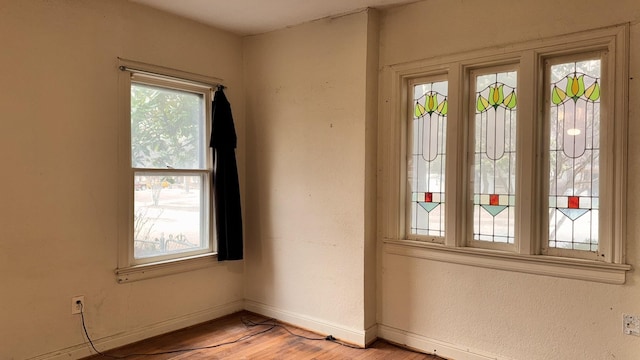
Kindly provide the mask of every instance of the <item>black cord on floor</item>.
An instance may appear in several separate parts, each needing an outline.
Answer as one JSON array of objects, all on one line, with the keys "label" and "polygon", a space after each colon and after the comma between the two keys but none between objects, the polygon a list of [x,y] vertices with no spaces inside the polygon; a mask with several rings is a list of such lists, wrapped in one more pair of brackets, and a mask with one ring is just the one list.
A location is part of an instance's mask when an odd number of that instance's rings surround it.
[{"label": "black cord on floor", "polygon": [[135,356],[153,356],[187,352],[210,349],[241,342],[256,336],[263,334],[272,330],[277,327],[284,329],[288,333],[293,336],[305,339],[311,341],[329,341],[346,347],[364,350],[363,348],[338,341],[331,335],[324,337],[309,337],[295,333],[274,319],[268,319],[258,322],[242,317],[240,321],[248,328],[259,326],[267,326],[266,329],[253,333],[245,335],[235,340],[230,341],[213,345],[191,348],[178,349],[152,353],[135,353],[118,356],[108,355],[98,350],[89,335],[86,327],[84,313],[83,304],[79,304],[83,330],[86,337],[92,349],[98,354],[104,357],[112,359],[124,359]]},{"label": "black cord on floor", "polygon": [[250,321],[245,321],[243,317],[243,323],[247,326],[251,326],[264,325],[268,324],[274,326],[279,327],[283,329],[291,335],[297,337],[312,341],[330,341],[343,346],[356,349],[363,349],[363,348],[353,345],[339,341],[331,335],[324,337],[317,337],[313,338],[294,333],[286,327],[278,322],[274,319],[267,319],[261,322],[257,323]]}]

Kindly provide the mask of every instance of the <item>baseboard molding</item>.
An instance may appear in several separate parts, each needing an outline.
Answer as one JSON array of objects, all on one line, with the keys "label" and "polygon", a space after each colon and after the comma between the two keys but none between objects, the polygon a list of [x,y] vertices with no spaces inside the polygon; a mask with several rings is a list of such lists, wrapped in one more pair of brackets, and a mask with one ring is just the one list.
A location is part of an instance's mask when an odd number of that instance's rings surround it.
[{"label": "baseboard molding", "polygon": [[325,335],[332,335],[337,339],[345,342],[364,347],[369,342],[376,337],[377,325],[365,330],[359,330],[345,327],[341,325],[331,323],[311,317],[297,313],[280,309],[272,306],[249,300],[245,300],[245,309],[252,312],[268,317],[271,317],[284,322],[312,331]]},{"label": "baseboard molding", "polygon": [[[271,317],[290,324],[325,335],[332,335],[337,339],[363,347],[371,343],[378,337],[402,345],[431,354],[435,354],[448,359],[463,360],[513,360],[509,358],[432,339],[413,333],[380,324],[375,325],[365,330],[359,330],[332,323],[250,300],[240,300],[218,306],[122,333],[98,339],[94,339],[94,343],[99,350],[106,351],[152,337],[222,317],[243,310],[247,310],[264,316]],[[28,360],[71,360],[83,358],[95,354],[88,344],[84,343],[31,358]]]},{"label": "baseboard molding", "polygon": [[430,354],[438,355],[447,359],[464,360],[512,360],[512,359],[478,350],[468,348],[425,337],[420,335],[380,324],[378,324],[378,336],[388,341],[424,352]]},{"label": "baseboard molding", "polygon": [[370,327],[365,330],[365,342],[366,346],[368,346],[374,342],[378,337],[378,324],[374,324],[374,325]]},{"label": "baseboard molding", "polygon": [[[208,321],[243,310],[244,302],[241,300],[218,306],[147,326],[122,333],[98,339],[94,339],[93,342],[100,351],[105,351],[119,347],[152,337]],[[96,354],[90,349],[89,344],[85,343],[38,356],[28,360],[71,360],[81,358]]]}]

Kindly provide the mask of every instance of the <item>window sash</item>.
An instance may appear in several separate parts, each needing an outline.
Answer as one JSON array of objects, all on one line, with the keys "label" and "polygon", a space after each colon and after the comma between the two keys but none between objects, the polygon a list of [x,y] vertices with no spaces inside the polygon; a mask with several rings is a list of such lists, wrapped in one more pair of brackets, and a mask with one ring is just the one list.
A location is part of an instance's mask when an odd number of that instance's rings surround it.
[{"label": "window sash", "polygon": [[[520,190],[517,182],[521,179],[518,170],[525,166],[518,161],[516,156],[520,153],[518,137],[520,132],[517,125],[515,134],[511,134],[516,147],[512,155],[517,167],[510,170],[515,172],[513,185],[515,189],[511,195],[501,194],[492,195],[488,194],[481,196],[475,193],[478,180],[475,176],[479,173],[476,164],[476,150],[480,148],[476,143],[476,126],[479,102],[477,84],[477,79],[482,76],[497,74],[516,73],[516,83],[506,89],[514,88],[516,97],[513,101],[520,101],[519,90],[520,67],[518,63],[497,66],[488,66],[470,70],[465,80],[469,85],[469,94],[466,103],[468,107],[467,116],[463,121],[467,124],[467,138],[468,166],[470,170],[465,191],[468,195],[466,204],[467,220],[464,226],[467,230],[465,234],[466,246],[511,251],[516,251],[518,240],[516,236],[519,224],[517,215],[521,206],[516,191]],[[474,211],[485,212],[485,219],[489,213],[485,208],[501,208],[502,218],[507,214],[509,223],[513,221],[513,228],[506,233],[513,235],[513,242],[498,242],[475,239],[474,233],[478,221],[482,221]],[[501,108],[508,109],[503,103],[511,94],[503,93],[497,102],[492,99],[484,99],[481,105],[485,102],[487,114],[495,109],[496,115]],[[511,121],[518,123],[519,103],[513,112]],[[485,152],[477,155],[489,159],[488,148],[484,148]],[[488,92],[489,94],[498,95],[497,89]],[[490,122],[487,118],[485,126]],[[495,84],[499,82],[496,76]],[[480,196],[484,201],[478,201]],[[503,156],[509,156],[506,152]],[[484,204],[476,207],[480,203]]]},{"label": "window sash", "polygon": [[575,250],[549,246],[549,235],[550,221],[548,213],[541,216],[544,237],[541,246],[541,253],[546,255],[578,258],[601,261],[605,261],[607,249],[611,243],[611,235],[606,231],[612,227],[605,214],[611,211],[611,200],[614,195],[613,190],[615,185],[610,177],[606,176],[605,170],[614,160],[612,152],[606,150],[614,148],[610,142],[614,129],[611,113],[611,91],[615,89],[607,59],[607,50],[594,52],[580,52],[558,56],[544,58],[544,93],[545,105],[544,110],[544,154],[543,161],[545,178],[542,182],[542,186],[545,196],[541,197],[542,201],[542,209],[549,209],[549,198],[552,193],[549,182],[550,166],[550,140],[551,130],[550,125],[552,116],[549,103],[553,96],[551,86],[551,67],[560,64],[590,60],[600,60],[600,81],[601,91],[599,123],[600,136],[599,167],[599,186],[598,193],[599,203],[597,216],[598,238],[597,251]]},{"label": "window sash", "polygon": [[[147,239],[137,239],[135,234],[142,231],[158,230],[150,226],[143,226],[138,230],[134,224],[130,251],[132,255],[131,263],[135,265],[151,263],[203,254],[212,253],[214,249],[213,234],[213,227],[210,184],[211,180],[211,173],[207,170],[163,170],[133,169],[132,171],[133,180],[139,177],[170,177],[199,178],[199,189],[191,189],[192,192],[199,191],[198,204],[197,227],[180,227],[178,231],[166,233],[162,232],[159,237],[158,231],[153,232],[154,237]],[[135,245],[141,241],[153,242],[154,247],[161,247],[155,254],[145,255],[141,251],[137,257]],[[181,225],[195,220],[193,216],[189,216],[185,210],[175,215],[181,218]],[[151,188],[152,195],[157,191],[158,197],[162,196],[162,192],[166,192],[165,189],[157,189]],[[163,211],[158,217],[171,219],[171,215]],[[138,206],[134,197],[134,218],[140,215],[135,210]],[[198,237],[191,235],[191,231],[196,231]],[[153,184],[163,188],[166,184]],[[149,208],[144,205],[139,206],[144,209]],[[179,236],[184,236],[184,242],[179,238]],[[187,201],[182,199],[181,206]],[[154,218],[149,215],[151,223]],[[193,246],[193,250],[187,249]]]},{"label": "window sash", "polygon": [[[438,243],[444,243],[446,231],[446,197],[445,197],[447,177],[447,155],[446,151],[447,145],[447,132],[448,94],[438,94],[443,99],[431,98],[434,102],[430,108],[425,102],[428,98],[422,99],[422,103],[418,105],[414,96],[415,87],[424,84],[448,83],[447,76],[435,75],[411,80],[407,85],[409,108],[414,111],[408,111],[407,138],[406,159],[406,206],[406,230],[407,238]],[[417,234],[412,223],[416,218],[421,202],[413,198],[418,195],[414,188],[418,175],[414,174],[412,179],[408,173],[420,165],[415,165],[412,169],[410,165],[414,160],[414,140],[421,135],[414,133],[413,122],[418,121],[427,121],[423,119],[416,119],[416,111],[420,111],[424,115],[429,117],[431,121],[437,121],[439,131],[444,131],[444,144],[438,144],[437,149],[429,149],[442,154],[434,155],[446,159],[442,162],[443,168],[440,173],[444,179],[442,194],[430,192],[426,192],[422,195],[430,198],[421,203],[426,206],[437,204],[440,209],[430,209],[439,210],[442,221],[435,231],[443,233],[443,235],[431,234]],[[422,110],[416,108],[423,105],[427,106]],[[421,131],[425,131],[423,123]]]},{"label": "window sash", "polygon": [[[146,83],[132,82],[132,91],[135,85],[138,96],[148,98],[154,96],[161,99],[166,96],[173,96],[172,101],[187,105],[177,106],[169,111],[155,112],[150,115],[161,119],[147,119],[146,113],[139,116],[132,116],[131,124],[132,166],[149,169],[206,169],[207,157],[206,136],[205,132],[206,122],[204,115],[206,107],[204,103],[205,95],[201,93],[194,93],[157,86]],[[146,134],[159,132],[159,129],[153,128],[150,123],[160,123],[167,119],[167,126],[175,126],[175,131],[169,134],[168,129],[161,129],[167,132],[148,138]],[[189,142],[184,134],[191,131],[195,131],[197,136]],[[138,142],[138,147],[134,146],[134,142]],[[183,124],[178,121],[185,121]],[[165,106],[171,104],[167,102]]]}]

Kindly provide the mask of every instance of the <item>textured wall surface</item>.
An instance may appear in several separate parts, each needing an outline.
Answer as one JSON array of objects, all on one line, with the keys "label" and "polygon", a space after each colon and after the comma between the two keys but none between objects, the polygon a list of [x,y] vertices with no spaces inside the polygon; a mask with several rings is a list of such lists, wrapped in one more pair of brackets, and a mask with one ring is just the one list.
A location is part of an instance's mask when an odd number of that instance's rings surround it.
[{"label": "textured wall surface", "polygon": [[[241,261],[195,271],[120,285],[116,283],[118,214],[117,210],[118,148],[118,56],[224,79],[234,108],[239,131],[244,132],[244,107],[242,99],[241,41],[239,37],[121,0],[111,1],[23,1],[1,0],[0,5],[0,40],[4,49],[0,51],[1,97],[0,161],[3,165],[0,199],[0,272],[4,273],[0,301],[0,359],[23,359],[74,347],[85,342],[79,316],[70,314],[71,296],[85,295],[87,328],[95,339],[125,334],[214,310],[243,299],[243,267]],[[241,148],[239,154],[242,170],[244,153]]]},{"label": "textured wall surface", "polygon": [[[612,285],[478,268],[382,253],[379,323],[461,348],[469,348],[510,359],[637,359],[640,346],[640,338],[622,334],[622,313],[640,314],[640,276],[635,270],[628,273],[625,285]],[[614,4],[604,1],[563,2],[547,0],[505,3],[495,1],[432,0],[383,11],[381,19],[380,49],[380,67],[384,66],[538,39],[631,22],[630,54],[630,88],[628,191],[627,262],[636,269],[640,263],[640,248],[636,240],[640,232],[637,219],[640,209],[639,184],[635,180],[640,174],[637,159],[640,146],[634,139],[640,136],[638,117],[640,113],[640,84],[637,79],[640,74],[640,8],[637,1],[619,1]]]},{"label": "textured wall surface", "polygon": [[247,281],[246,300],[351,329],[363,330],[365,233],[365,164],[367,73],[367,11],[339,18],[322,20],[245,39],[245,78],[247,82],[247,151],[253,155],[247,162],[247,198],[252,205],[247,208],[248,234],[246,267]]},{"label": "textured wall surface", "polygon": [[[298,319],[308,319],[358,334],[377,323],[463,349],[468,348],[510,359],[636,359],[640,338],[622,335],[621,313],[640,314],[640,274],[630,271],[625,285],[611,285],[472,267],[382,253],[375,257],[375,183],[376,145],[375,102],[378,68],[423,59],[631,22],[629,132],[627,263],[640,266],[640,247],[635,240],[640,233],[640,194],[638,153],[640,101],[640,8],[635,0],[566,2],[547,0],[521,2],[430,0],[375,12],[367,11],[244,38],[125,1],[0,0],[0,71],[1,97],[0,163],[3,167],[0,197],[0,270],[4,275],[0,305],[0,359],[23,359],[85,347],[78,316],[70,315],[70,297],[84,294],[89,332],[98,340],[146,331],[180,319],[192,319],[242,301]],[[120,285],[116,283],[118,216],[118,81],[117,56],[225,79],[239,135],[238,155],[245,207],[246,261]]]}]

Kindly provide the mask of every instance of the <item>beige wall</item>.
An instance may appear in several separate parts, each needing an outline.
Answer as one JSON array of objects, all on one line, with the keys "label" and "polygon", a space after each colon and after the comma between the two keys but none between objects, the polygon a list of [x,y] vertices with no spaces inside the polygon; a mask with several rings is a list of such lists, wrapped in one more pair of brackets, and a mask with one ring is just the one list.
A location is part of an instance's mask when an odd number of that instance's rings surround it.
[{"label": "beige wall", "polygon": [[[432,0],[382,11],[378,15],[372,11],[317,21],[245,39],[122,0],[47,1],[41,0],[0,0],[0,110],[0,163],[3,167],[0,197],[0,271],[3,275],[0,307],[0,358],[16,359],[79,356],[87,354],[78,316],[70,316],[70,298],[85,294],[88,329],[106,348],[200,321],[243,306],[355,342],[363,342],[375,333],[375,322],[415,335],[439,346],[476,351],[500,358],[527,359],[636,359],[640,338],[622,335],[621,313],[640,314],[640,274],[629,272],[626,285],[612,285],[484,269],[380,253],[376,263],[375,210],[381,205],[375,197],[377,69],[400,63],[627,22],[631,22],[631,76],[640,79],[640,9],[634,0],[581,2],[579,6],[551,0],[519,2]],[[246,260],[179,274],[120,285],[116,283],[117,247],[118,56],[225,79],[240,139],[238,154],[245,206]],[[629,141],[628,264],[640,265],[640,248],[634,240],[640,232],[639,185],[632,180],[640,175],[640,168],[635,159],[640,143]],[[638,123],[640,86],[630,80],[630,139],[640,136]],[[498,21],[505,25],[484,31],[478,30]],[[372,271],[380,270],[377,283]]]},{"label": "beige wall", "polygon": [[247,151],[252,155],[247,160],[247,217],[246,298],[250,309],[283,317],[292,322],[325,331],[340,331],[352,342],[363,342],[366,312],[371,320],[375,313],[375,304],[368,304],[365,311],[365,291],[372,293],[376,282],[368,281],[365,286],[365,262],[375,258],[374,240],[375,206],[364,197],[374,196],[375,187],[366,178],[375,171],[375,149],[371,149],[374,161],[368,160],[368,148],[375,145],[375,113],[368,112],[367,101],[375,103],[375,77],[373,84],[368,78],[368,62],[372,62],[374,71],[378,60],[369,51],[372,40],[377,45],[376,36],[370,37],[367,25],[377,19],[366,11],[338,18],[322,20],[245,39],[245,66],[247,113]]},{"label": "beige wall", "polygon": [[[499,358],[504,359],[637,359],[640,346],[640,338],[622,334],[622,313],[640,314],[640,275],[635,271],[628,272],[626,285],[611,285],[479,268],[388,254],[382,254],[378,323],[415,335],[423,341],[443,349],[451,348],[485,355],[464,357],[471,359]],[[631,22],[631,79],[638,79],[640,75],[640,7],[635,0],[611,2],[593,0],[577,2],[551,0],[515,2],[446,0],[432,0],[385,11],[381,15],[380,52],[380,67],[444,55],[526,41],[589,29]],[[640,127],[637,120],[640,113],[640,82],[630,80],[630,93],[628,195],[627,262],[636,268],[640,265],[640,247],[637,243],[640,227],[637,218],[640,214],[640,184],[633,180],[640,177],[637,156],[640,152],[640,143],[632,140],[640,136]]]},{"label": "beige wall", "polygon": [[[242,307],[243,289],[243,262],[230,263],[196,271],[120,285],[116,283],[114,271],[117,265],[117,225],[118,81],[117,56],[221,78],[228,84],[228,96],[233,106],[239,134],[244,132],[244,117],[241,38],[121,0],[110,1],[92,0],[78,1],[0,0],[0,110],[0,161],[2,168],[0,199],[0,337],[0,359],[23,359],[53,352],[67,352],[79,357],[87,354],[79,316],[70,314],[71,296],[85,295],[88,330],[103,345],[113,346],[161,331],[206,320],[232,308]],[[244,137],[240,136],[240,169],[244,170]]]}]

